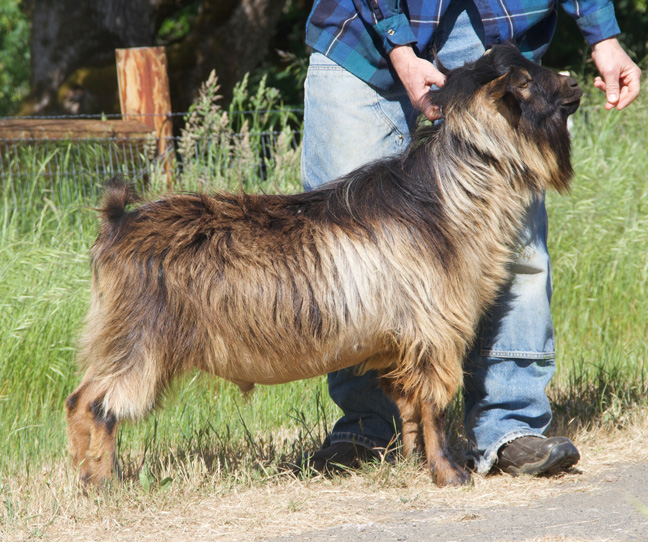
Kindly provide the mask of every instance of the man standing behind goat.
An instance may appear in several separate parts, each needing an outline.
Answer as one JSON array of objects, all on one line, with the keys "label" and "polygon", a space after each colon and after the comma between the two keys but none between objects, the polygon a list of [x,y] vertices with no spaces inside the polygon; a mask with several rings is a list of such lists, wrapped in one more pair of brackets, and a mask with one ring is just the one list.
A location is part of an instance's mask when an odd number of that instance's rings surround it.
[{"label": "man standing behind goat", "polygon": [[[480,57],[489,45],[513,40],[526,57],[538,62],[548,47],[555,28],[557,14],[555,0],[316,0],[307,25],[307,42],[313,49],[305,89],[305,116],[302,167],[303,184],[307,191],[375,159],[405,150],[416,121],[416,106],[433,85],[443,86],[445,78],[430,61],[435,51],[443,65],[451,70]],[[465,430],[471,445],[470,456],[476,470],[484,475],[496,465],[508,474],[539,474],[571,467],[581,456],[567,437],[543,437],[552,417],[545,389],[554,372],[554,333],[549,306],[551,294],[550,262],[546,247],[547,221],[544,201],[537,201],[528,211],[517,262],[513,265],[511,282],[480,327],[477,341],[465,364]],[[351,369],[329,374],[329,393],[344,413],[320,450],[309,459],[312,468],[328,471],[336,464],[355,466],[392,442],[398,422],[398,408],[379,390],[373,372],[359,376]],[[607,94],[606,109],[623,109],[639,95],[640,71],[614,38],[619,32],[611,0],[563,0],[563,8],[573,16],[592,50],[592,56],[600,75],[593,84]],[[422,112],[431,120],[439,118],[443,112],[428,108]]]}]

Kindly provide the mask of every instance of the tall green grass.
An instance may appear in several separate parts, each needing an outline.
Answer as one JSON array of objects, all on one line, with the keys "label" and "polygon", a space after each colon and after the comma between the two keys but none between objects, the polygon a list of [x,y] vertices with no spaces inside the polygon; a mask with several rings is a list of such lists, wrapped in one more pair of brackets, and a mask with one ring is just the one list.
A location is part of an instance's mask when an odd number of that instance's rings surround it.
[{"label": "tall green grass", "polygon": [[[571,196],[549,196],[555,295],[553,307],[558,340],[558,372],[550,390],[558,415],[591,424],[609,420],[619,424],[626,410],[645,401],[648,348],[648,303],[646,296],[648,273],[648,148],[648,103],[644,97],[624,113],[606,113],[597,98],[589,98],[574,118],[574,160],[576,175]],[[64,399],[79,381],[74,362],[75,341],[88,305],[90,277],[87,255],[98,227],[91,206],[97,203],[83,187],[66,187],[74,204],[64,205],[25,184],[21,202],[4,196],[0,203],[0,476],[28,477],[40,466],[65,455]],[[310,449],[319,443],[338,413],[327,394],[324,378],[256,390],[250,397],[244,397],[234,385],[193,373],[178,382],[161,409],[140,425],[120,429],[119,452],[127,476],[141,476],[142,484],[161,479],[171,463],[180,471],[192,458],[200,457],[207,469],[235,477],[241,472],[261,472],[267,462],[295,459],[303,449]],[[232,125],[235,111],[224,112],[214,106],[215,86],[203,93],[203,105],[195,107],[189,127],[195,133],[219,129],[215,146],[204,145],[188,131],[183,136],[193,152],[187,152],[179,188],[212,190],[214,177],[220,187],[258,189],[247,183],[257,175],[251,124]],[[266,174],[261,190],[299,191],[298,150],[286,144],[295,122],[291,112],[273,119],[257,117],[255,131],[267,129],[269,123],[283,134],[263,162]],[[162,191],[166,181],[161,171],[149,178],[148,192]],[[240,102],[238,107],[263,109],[264,98],[256,95]]]},{"label": "tall green grass", "polygon": [[[573,159],[576,171],[571,195],[563,197],[551,193],[548,198],[550,221],[550,248],[553,258],[554,295],[553,312],[557,336],[558,373],[553,386],[557,409],[569,415],[584,418],[594,414],[606,421],[622,421],[627,404],[644,401],[648,387],[648,141],[648,102],[644,93],[628,110],[607,112],[601,107],[599,95],[591,97],[574,119],[573,140]],[[590,104],[595,100],[600,104],[595,107]]]}]

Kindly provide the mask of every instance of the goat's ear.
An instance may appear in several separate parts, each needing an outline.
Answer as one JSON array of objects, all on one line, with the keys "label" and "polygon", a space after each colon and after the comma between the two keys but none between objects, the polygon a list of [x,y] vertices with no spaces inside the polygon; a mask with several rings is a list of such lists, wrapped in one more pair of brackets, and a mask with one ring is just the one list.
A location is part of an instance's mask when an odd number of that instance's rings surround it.
[{"label": "goat's ear", "polygon": [[532,79],[528,71],[524,68],[511,66],[507,73],[499,77],[487,84],[487,92],[489,97],[494,101],[501,99],[508,93],[517,95],[526,88]]},{"label": "goat's ear", "polygon": [[441,90],[427,92],[414,107],[420,111],[430,120],[443,118],[441,95]]},{"label": "goat's ear", "polygon": [[447,76],[450,72],[450,70],[446,68],[439,58],[437,57],[435,52],[436,64],[437,62],[437,68],[442,74]]},{"label": "goat's ear", "polygon": [[431,56],[431,57],[436,65],[436,67],[442,74],[447,76],[450,71],[443,64],[438,56],[436,46],[432,49]]}]

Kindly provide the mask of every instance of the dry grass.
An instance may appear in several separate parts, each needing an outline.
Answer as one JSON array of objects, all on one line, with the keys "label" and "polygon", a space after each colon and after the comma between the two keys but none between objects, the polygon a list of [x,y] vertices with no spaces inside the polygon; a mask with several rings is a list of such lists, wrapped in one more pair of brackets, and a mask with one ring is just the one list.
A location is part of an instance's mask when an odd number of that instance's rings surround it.
[{"label": "dry grass", "polygon": [[[546,478],[512,477],[501,475],[475,478],[472,487],[439,489],[432,484],[427,474],[412,463],[374,465],[345,477],[298,479],[289,474],[277,474],[260,481],[225,482],[217,473],[209,473],[199,459],[184,465],[182,473],[175,472],[176,478],[165,490],[158,487],[148,492],[134,480],[85,494],[78,486],[66,460],[32,471],[25,480],[7,479],[2,481],[3,507],[13,507],[15,519],[0,526],[0,539],[10,541],[37,539],[56,540],[126,540],[131,541],[166,540],[259,540],[346,525],[362,530],[364,526],[393,521],[415,511],[438,509],[442,512],[433,521],[453,523],[479,519],[479,510],[495,507],[525,507],[537,501],[576,491],[596,491],[595,477],[600,477],[615,464],[648,462],[648,425],[644,411],[637,411],[625,429],[601,428],[579,432],[574,438],[583,456],[578,468],[557,477]],[[575,538],[546,537],[532,539],[539,542],[576,541]]]}]

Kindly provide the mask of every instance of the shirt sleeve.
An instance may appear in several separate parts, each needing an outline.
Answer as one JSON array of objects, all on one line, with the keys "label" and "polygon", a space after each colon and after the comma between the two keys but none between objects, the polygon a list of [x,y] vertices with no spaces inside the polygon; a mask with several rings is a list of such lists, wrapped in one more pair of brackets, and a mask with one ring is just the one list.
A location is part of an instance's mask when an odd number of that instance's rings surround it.
[{"label": "shirt sleeve", "polygon": [[416,43],[416,38],[410,26],[409,20],[402,10],[400,0],[361,0],[367,4],[373,13],[375,23],[374,29],[382,41],[383,46],[388,53],[397,45],[404,45]]},{"label": "shirt sleeve", "polygon": [[588,44],[592,45],[606,39],[618,35],[620,31],[616,18],[613,4],[611,0],[561,0],[564,8],[567,13],[574,18]]}]

